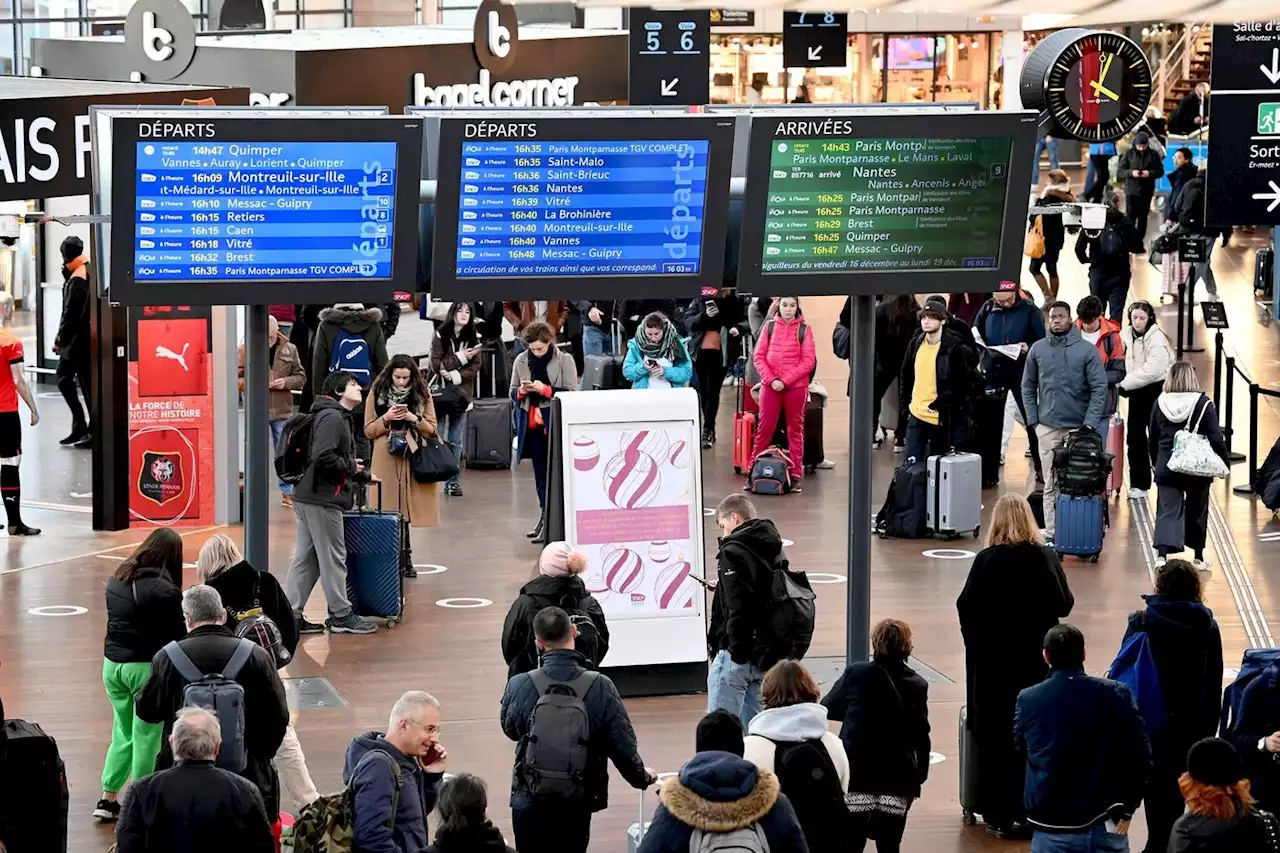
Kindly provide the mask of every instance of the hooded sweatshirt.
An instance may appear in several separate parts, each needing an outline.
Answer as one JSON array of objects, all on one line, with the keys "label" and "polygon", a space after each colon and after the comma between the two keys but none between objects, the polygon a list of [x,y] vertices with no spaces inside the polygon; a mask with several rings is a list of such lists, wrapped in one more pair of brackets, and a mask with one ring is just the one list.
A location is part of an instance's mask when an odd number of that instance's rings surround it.
[{"label": "hooded sweatshirt", "polygon": [[733,832],[756,825],[765,837],[770,853],[808,853],[808,847],[791,803],[781,792],[778,777],[729,752],[707,751],[698,753],[682,767],[678,777],[666,779],[660,790],[658,808],[639,848],[639,853],[687,853],[694,829],[709,833]]},{"label": "hooded sweatshirt", "polygon": [[1155,467],[1154,479],[1157,484],[1184,488],[1194,480],[1204,483],[1205,479],[1169,471],[1168,463],[1172,455],[1176,434],[1184,428],[1196,427],[1198,433],[1207,437],[1213,449],[1223,461],[1227,461],[1229,452],[1219,424],[1213,402],[1201,392],[1166,392],[1160,394],[1152,413],[1149,427],[1151,455]]},{"label": "hooded sweatshirt", "polygon": [[[354,737],[347,750],[343,775],[344,782],[355,787],[355,809],[354,844],[361,853],[419,853],[428,847],[427,817],[435,807],[438,786],[443,774],[424,772],[414,758],[407,756],[385,739],[382,733],[371,731]],[[398,764],[401,775],[401,788],[393,826],[388,826],[395,788],[395,778],[391,760]],[[370,751],[382,751],[386,756],[373,756],[361,763]]]},{"label": "hooded sweatshirt", "polygon": [[802,703],[794,705],[763,710],[753,717],[749,725],[748,735],[744,740],[744,757],[762,770],[774,772],[777,744],[821,740],[837,770],[842,792],[848,791],[849,773],[848,759],[839,737],[827,728],[827,708],[820,703]]},{"label": "hooded sweatshirt", "polygon": [[[579,575],[557,577],[541,574],[522,587],[518,596],[512,604],[505,621],[502,636],[503,655],[508,665],[508,678],[537,669],[539,656],[534,640],[533,621],[538,611],[549,606],[558,606],[588,617],[595,629],[595,645],[591,668],[597,668],[606,656],[609,648],[609,632],[605,616],[600,604],[590,593]],[[586,658],[588,650],[580,644],[576,647]]]},{"label": "hooded sweatshirt", "polygon": [[718,584],[713,597],[708,643],[712,656],[720,650],[728,650],[733,661],[740,664],[753,662],[765,669],[780,658],[765,628],[765,606],[772,570],[789,565],[782,553],[782,540],[772,520],[757,518],[745,522],[728,535],[721,538],[718,556]]},{"label": "hooded sweatshirt", "polygon": [[1030,347],[1022,380],[1022,392],[1028,427],[1040,424],[1057,429],[1074,429],[1086,424],[1096,427],[1106,413],[1108,386],[1106,371],[1096,348],[1083,339],[1078,328],[1072,324],[1063,335],[1051,333]]}]

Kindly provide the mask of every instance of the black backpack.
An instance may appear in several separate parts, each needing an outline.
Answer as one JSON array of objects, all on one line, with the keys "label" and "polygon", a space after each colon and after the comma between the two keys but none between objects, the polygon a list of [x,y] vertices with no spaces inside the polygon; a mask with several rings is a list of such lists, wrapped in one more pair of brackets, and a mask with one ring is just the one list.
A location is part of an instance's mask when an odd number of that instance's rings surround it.
[{"label": "black backpack", "polygon": [[[545,606],[557,606],[564,610],[577,630],[575,641],[575,650],[585,658],[585,666],[589,669],[597,669],[600,662],[600,632],[585,608],[586,601],[593,597],[588,592],[580,597],[567,593],[558,600],[550,599],[540,599],[532,612],[536,614]],[[535,645],[533,659],[537,660],[539,656]]]},{"label": "black backpack", "polygon": [[912,539],[923,538],[928,535],[927,520],[927,483],[928,479],[927,464],[924,460],[911,460],[900,466],[895,472],[884,503],[876,518],[876,530],[882,537]]},{"label": "black backpack", "polygon": [[775,742],[774,770],[779,780],[781,789],[793,806],[799,823],[812,850],[832,849],[829,839],[843,839],[847,833],[848,812],[838,772],[822,740],[814,739],[793,743]]},{"label": "black backpack", "polygon": [[1112,455],[1105,451],[1105,443],[1100,433],[1094,430],[1079,429],[1071,431],[1061,445],[1054,450],[1053,471],[1058,490],[1064,494],[1075,496],[1096,496],[1102,494],[1108,477],[1112,469]]},{"label": "black backpack", "polygon": [[772,569],[767,593],[769,602],[766,620],[766,627],[773,660],[765,661],[771,665],[778,660],[789,658],[802,659],[811,645],[816,619],[816,596],[805,573],[790,570],[784,561],[783,565]]},{"label": "black backpack", "polygon": [[531,714],[527,731],[519,745],[515,772],[534,800],[583,800],[588,796],[587,773],[591,735],[590,718],[584,702],[586,694],[599,676],[596,672],[584,671],[571,681],[565,682],[552,679],[540,668],[528,674],[539,696]]},{"label": "black backpack", "polygon": [[1101,232],[1098,239],[1098,245],[1100,254],[1105,257],[1113,257],[1125,254],[1124,240],[1117,224],[1107,223]]},{"label": "black backpack", "polygon": [[301,481],[310,463],[310,442],[316,418],[316,413],[300,413],[290,417],[282,429],[279,441],[275,450],[274,465],[277,476],[281,482],[295,485]]},{"label": "black backpack", "polygon": [[237,638],[248,639],[266,650],[272,657],[278,670],[289,662],[292,656],[284,643],[283,636],[277,623],[265,614],[260,602],[259,587],[260,578],[255,576],[253,599],[253,604],[249,609],[239,612],[228,609],[228,624]]}]

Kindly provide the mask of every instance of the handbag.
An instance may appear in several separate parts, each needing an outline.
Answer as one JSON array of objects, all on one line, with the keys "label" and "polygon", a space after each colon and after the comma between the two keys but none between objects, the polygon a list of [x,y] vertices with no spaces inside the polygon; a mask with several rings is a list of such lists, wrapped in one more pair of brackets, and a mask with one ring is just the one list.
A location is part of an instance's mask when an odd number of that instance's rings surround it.
[{"label": "handbag", "polygon": [[410,456],[412,452],[409,445],[408,434],[408,430],[397,430],[390,433],[387,438],[387,451],[389,455],[399,458]]},{"label": "handbag", "polygon": [[1207,399],[1200,410],[1200,415],[1192,426],[1193,411],[1183,428],[1175,434],[1173,449],[1166,467],[1172,472],[1193,476],[1215,478],[1225,477],[1229,472],[1228,466],[1214,451],[1208,438],[1198,432],[1199,425],[1209,404]]},{"label": "handbag", "polygon": [[1036,216],[1033,228],[1027,232],[1024,242],[1024,253],[1027,257],[1035,259],[1044,257],[1046,253],[1045,239],[1043,229],[1043,216]]},{"label": "handbag", "polygon": [[460,387],[446,381],[440,373],[436,373],[429,383],[429,389],[437,417],[453,418],[462,414],[466,409],[467,401]]},{"label": "handbag", "polygon": [[436,436],[432,436],[421,443],[411,457],[411,470],[413,478],[417,483],[436,483],[448,480],[458,475],[460,468],[452,445],[441,440]]}]

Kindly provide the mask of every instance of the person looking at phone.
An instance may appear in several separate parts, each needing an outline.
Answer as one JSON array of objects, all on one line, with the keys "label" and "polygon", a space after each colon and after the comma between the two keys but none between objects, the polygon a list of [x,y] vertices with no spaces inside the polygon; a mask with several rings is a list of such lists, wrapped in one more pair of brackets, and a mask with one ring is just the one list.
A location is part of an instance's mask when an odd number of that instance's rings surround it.
[{"label": "person looking at phone", "polygon": [[[529,459],[532,463],[540,509],[545,505],[547,486],[547,423],[553,394],[575,390],[578,384],[577,370],[571,355],[555,347],[555,336],[548,324],[535,321],[524,330],[524,340],[527,348],[516,357],[511,376],[510,395],[516,407],[517,460]],[[544,542],[544,519],[540,512],[537,526],[526,535],[538,543]]]},{"label": "person looking at phone", "polygon": [[674,324],[661,313],[654,312],[647,315],[630,342],[623,366],[623,373],[634,389],[655,388],[676,388],[688,386],[693,376],[693,364]]},{"label": "person looking at phone", "polygon": [[426,850],[429,844],[428,817],[435,807],[438,789],[447,766],[448,753],[439,740],[442,720],[439,702],[427,692],[414,690],[404,693],[393,706],[385,733],[370,731],[355,737],[346,750],[343,778],[354,791],[354,845],[357,850],[381,853],[415,853]]},{"label": "person looking at phone", "polygon": [[[460,467],[463,455],[467,413],[472,405],[476,380],[483,360],[488,357],[480,342],[476,319],[469,302],[454,302],[449,309],[448,320],[441,324],[432,343],[431,358],[432,379],[431,387],[437,418],[445,421],[444,435],[453,448]],[[445,482],[444,491],[447,496],[461,497],[464,493],[456,475]]]},{"label": "person looking at phone", "polygon": [[326,377],[312,406],[307,469],[295,487],[293,509],[296,522],[295,554],[286,579],[285,589],[301,634],[323,633],[326,625],[310,622],[303,617],[303,610],[317,582],[321,583],[329,611],[328,629],[336,633],[370,634],[377,627],[355,613],[346,592],[346,551],[343,514],[354,506],[353,479],[365,476],[363,463],[356,455],[350,415],[363,401],[363,390],[355,376],[345,371],[338,371]]},{"label": "person looking at phone", "polygon": [[710,448],[716,443],[716,426],[722,385],[731,359],[736,362],[739,353],[747,353],[740,345],[749,329],[745,300],[735,295],[732,289],[722,288],[711,298],[702,298],[691,302],[686,311],[685,318],[691,334],[688,350],[694,361],[703,422],[702,448]]}]

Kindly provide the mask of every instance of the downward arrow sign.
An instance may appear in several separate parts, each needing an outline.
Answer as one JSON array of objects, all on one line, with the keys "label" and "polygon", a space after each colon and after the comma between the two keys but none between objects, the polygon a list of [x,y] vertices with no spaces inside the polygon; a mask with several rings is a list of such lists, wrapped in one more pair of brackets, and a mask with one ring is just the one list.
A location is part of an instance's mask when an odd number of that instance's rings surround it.
[{"label": "downward arrow sign", "polygon": [[671,81],[663,80],[661,82],[661,88],[660,92],[663,97],[672,97],[677,95],[676,85],[680,79],[678,77],[670,80]]},{"label": "downward arrow sign", "polygon": [[822,45],[816,45],[808,47],[808,59],[812,61],[817,61],[821,59]]},{"label": "downward arrow sign", "polygon": [[1280,205],[1280,186],[1274,180],[1268,182],[1272,191],[1255,193],[1252,196],[1253,199],[1262,201],[1271,200],[1267,209],[1268,213],[1274,210]]},{"label": "downward arrow sign", "polygon": [[1273,48],[1272,55],[1271,66],[1269,69],[1265,64],[1258,67],[1273,85],[1280,81],[1280,48]]}]

